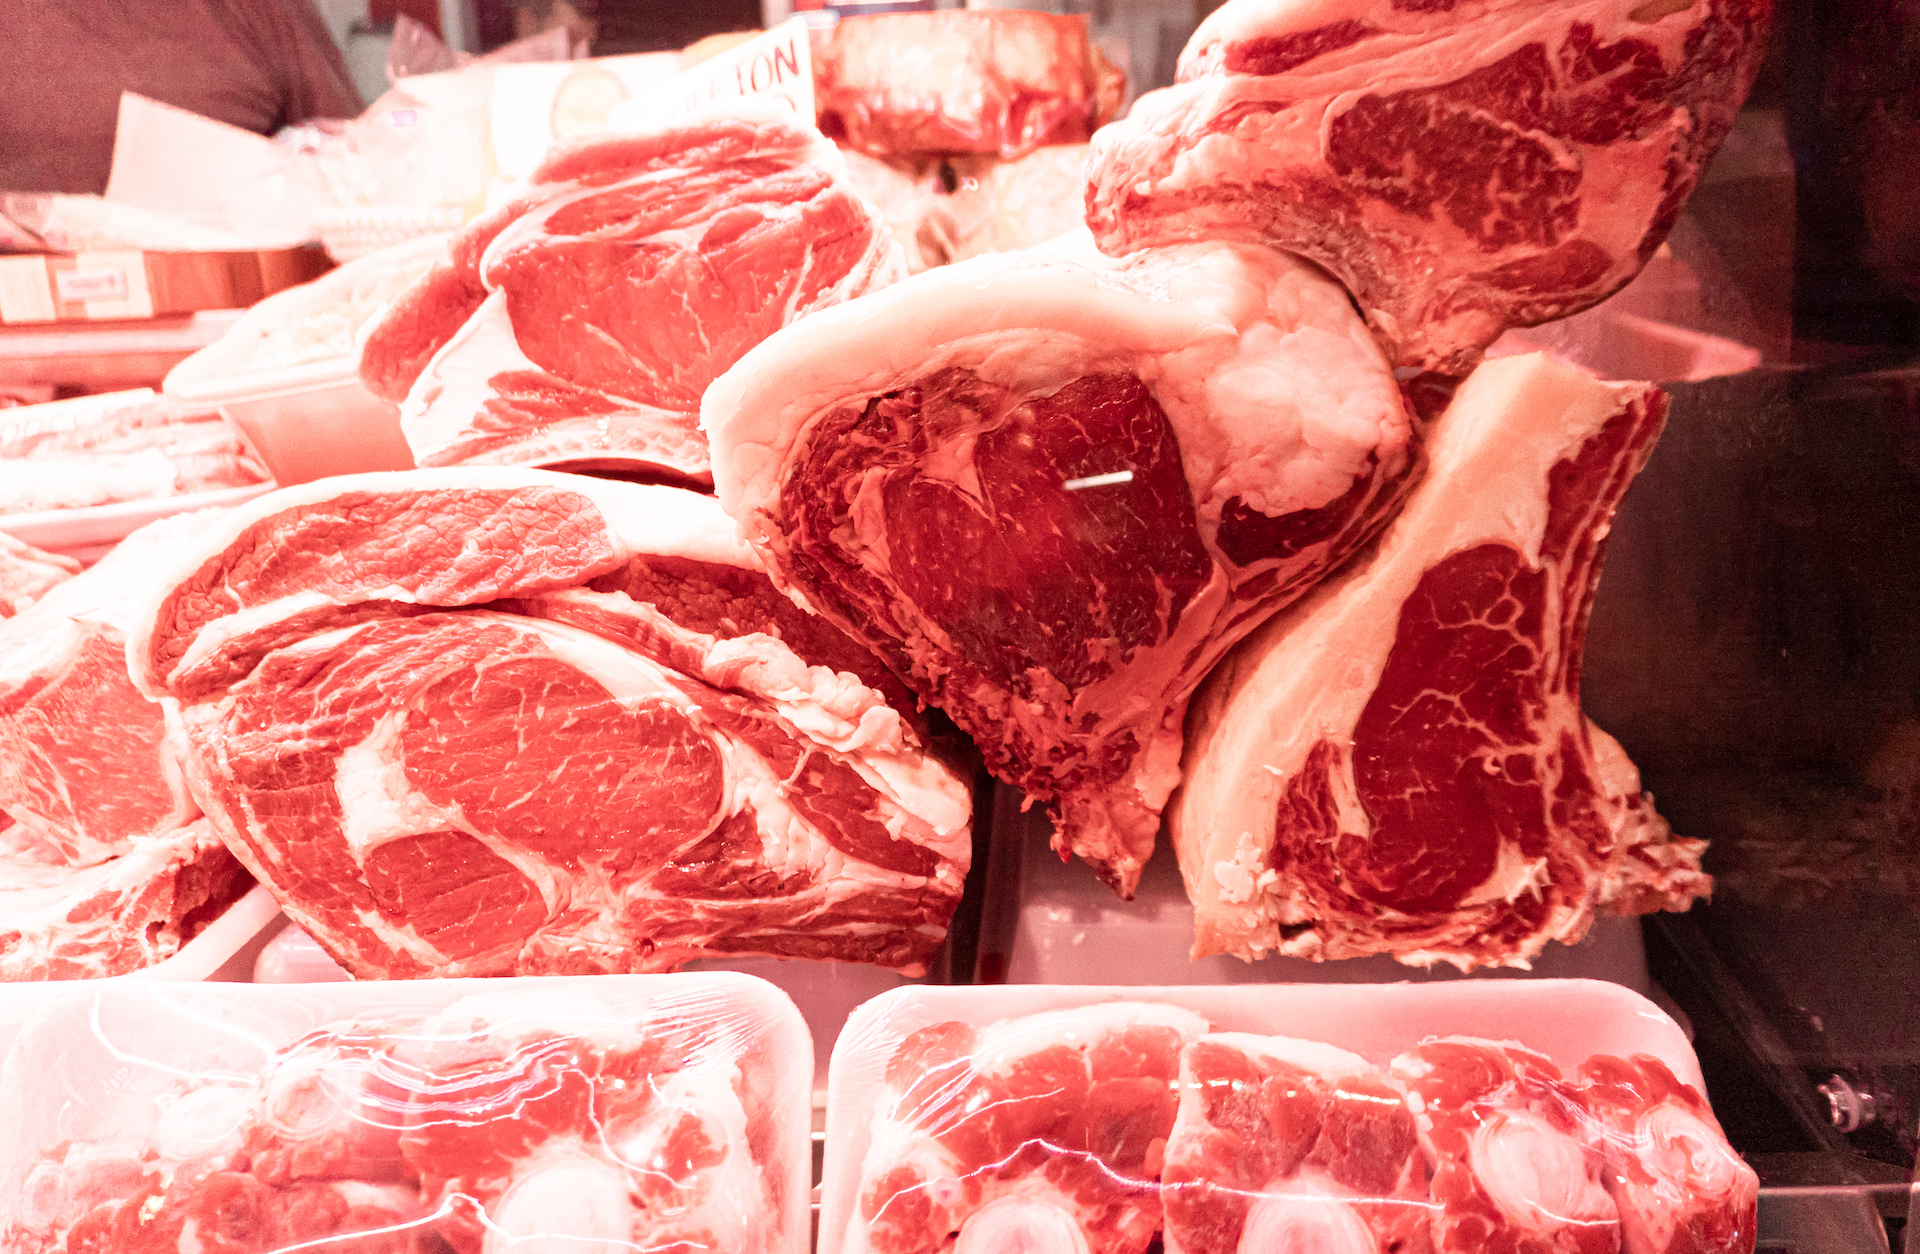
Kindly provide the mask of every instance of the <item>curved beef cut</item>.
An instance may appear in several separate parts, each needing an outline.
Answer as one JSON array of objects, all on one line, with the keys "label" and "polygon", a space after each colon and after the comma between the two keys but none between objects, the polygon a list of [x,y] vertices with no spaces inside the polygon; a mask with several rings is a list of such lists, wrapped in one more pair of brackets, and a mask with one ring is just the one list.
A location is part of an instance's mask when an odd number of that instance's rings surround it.
[{"label": "curved beef cut", "polygon": [[1280,953],[1326,960],[1384,952],[1410,964],[1525,965],[1553,938],[1571,944],[1586,933],[1596,907],[1624,914],[1684,908],[1711,886],[1698,864],[1705,842],[1676,839],[1641,791],[1637,772],[1617,743],[1582,717],[1578,687],[1586,622],[1614,509],[1659,436],[1666,399],[1652,384],[1604,384],[1536,355],[1488,361],[1469,377],[1431,431],[1429,472],[1372,551],[1248,638],[1214,670],[1193,701],[1183,787],[1168,810],[1172,837],[1196,916],[1195,955]]},{"label": "curved beef cut", "polygon": [[1163,1190],[1168,1254],[1234,1254],[1241,1250],[1312,1250],[1326,1254],[1427,1254],[1429,1243],[1428,1165],[1420,1148],[1413,1116],[1382,1074],[1362,1057],[1320,1042],[1222,1032],[1191,1043],[1181,1056],[1179,1113],[1166,1146]]},{"label": "curved beef cut", "polygon": [[1670,230],[1746,95],[1764,49],[1773,0],[1497,0],[1469,4],[1446,0],[1231,0],[1203,22],[1182,53],[1175,86],[1143,96],[1124,119],[1096,135],[1087,196],[1088,220],[1103,248],[1116,252],[1195,237],[1250,239],[1297,252],[1325,266],[1351,289],[1396,365],[1464,374],[1501,331],[1572,314],[1605,298],[1636,275]]},{"label": "curved beef cut", "polygon": [[878,652],[976,740],[997,776],[1054,805],[1057,850],[1079,853],[1122,895],[1131,895],[1175,781],[1187,695],[1225,648],[1354,552],[1392,513],[1419,463],[1413,422],[1382,356],[1339,288],[1303,262],[1265,247],[1201,243],[1107,259],[1080,238],[1043,249],[984,257],[924,274],[771,336],[709,390],[704,405],[720,500],[784,586]]},{"label": "curved beef cut", "polygon": [[689,483],[709,482],[706,448],[697,428],[698,399],[708,383],[764,336],[811,311],[860,295],[905,273],[903,258],[882,221],[848,186],[838,153],[817,132],[768,110],[583,141],[552,154],[533,175],[527,195],[469,224],[450,246],[449,259],[401,297],[368,335],[360,371],[371,390],[402,403],[402,427],[419,465],[510,464],[601,468]]},{"label": "curved beef cut", "polygon": [[780,597],[711,497],[524,469],[470,468],[337,478],[269,495],[234,515],[175,570],[127,649],[136,680],[180,704],[191,785],[230,846],[335,958],[361,977],[666,970],[695,957],[753,954],[869,961],[917,973],[942,939],[968,864],[969,797],[962,781],[926,753],[907,713],[910,697],[874,658]]},{"label": "curved beef cut", "polygon": [[0,619],[9,618],[22,612],[53,587],[79,573],[83,569],[81,563],[70,557],[41,550],[0,531]]}]

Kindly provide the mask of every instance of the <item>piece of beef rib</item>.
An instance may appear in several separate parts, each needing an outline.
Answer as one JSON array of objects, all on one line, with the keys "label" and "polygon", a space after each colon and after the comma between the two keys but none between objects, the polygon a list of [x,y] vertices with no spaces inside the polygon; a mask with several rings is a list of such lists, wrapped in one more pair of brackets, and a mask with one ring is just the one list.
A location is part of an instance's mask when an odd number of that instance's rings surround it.
[{"label": "piece of beef rib", "polygon": [[1167,1143],[1162,1192],[1166,1218],[1165,1245],[1170,1254],[1235,1254],[1239,1251],[1315,1251],[1321,1254],[1412,1254],[1429,1249],[1428,1165],[1419,1144],[1413,1116],[1379,1070],[1360,1056],[1320,1042],[1223,1032],[1189,1044],[1181,1057],[1179,1113]]},{"label": "piece of beef rib", "polygon": [[1581,1093],[1598,1125],[1609,1187],[1619,1210],[1625,1254],[1745,1254],[1755,1243],[1759,1183],[1756,1172],[1732,1149],[1702,1094],[1678,1079],[1662,1061],[1647,1054],[1624,1058],[1598,1054],[1580,1066]]},{"label": "piece of beef rib", "polygon": [[180,705],[192,785],[224,837],[294,918],[354,974],[390,977],[663,970],[700,956],[762,955],[868,961],[918,973],[942,939],[968,865],[970,801],[964,781],[926,751],[909,715],[910,697],[871,654],[781,598],[709,496],[520,468],[472,468],[336,478],[275,493],[243,508],[176,567],[128,648],[137,679]]},{"label": "piece of beef rib", "polygon": [[84,868],[66,865],[28,828],[0,823],[0,980],[72,980],[122,975],[165,961],[251,888],[254,882],[203,818],[175,831],[136,839],[120,855]]},{"label": "piece of beef rib", "polygon": [[1195,955],[1281,953],[1324,960],[1384,952],[1410,964],[1525,965],[1551,938],[1571,943],[1585,934],[1597,906],[1621,913],[1684,908],[1711,885],[1698,866],[1704,842],[1677,839],[1655,812],[1623,750],[1581,715],[1578,686],[1585,628],[1613,511],[1661,431],[1666,397],[1651,384],[1602,383],[1536,355],[1488,361],[1467,379],[1430,433],[1430,471],[1371,551],[1243,642],[1211,675],[1194,700],[1182,789],[1169,809],[1171,833],[1196,916]]},{"label": "piece of beef rib", "polygon": [[1765,45],[1772,0],[1493,0],[1485,3],[1325,0],[1231,0],[1200,24],[1181,57],[1175,86],[1148,94],[1094,139],[1087,218],[1103,247],[1116,252],[1186,238],[1257,239],[1313,258],[1348,285],[1396,364],[1464,374],[1502,330],[1565,316],[1600,301],[1635,276],[1670,230],[1746,95]]},{"label": "piece of beef rib", "polygon": [[0,531],[0,619],[13,617],[27,608],[54,586],[79,573],[83,568],[80,562],[68,556],[47,552]]},{"label": "piece of beef rib", "polygon": [[134,841],[171,832],[198,816],[180,762],[181,746],[166,725],[163,708],[134,688],[126,666],[125,639],[141,598],[147,595],[173,553],[209,528],[219,512],[205,511],[158,520],[134,532],[91,568],[47,592],[33,607],[0,625],[0,808],[58,849],[62,863],[89,866],[127,851]]},{"label": "piece of beef rib", "polygon": [[375,392],[402,402],[402,428],[420,466],[475,463],[591,467],[684,482],[708,482],[708,457],[697,426],[699,399],[707,384],[768,333],[812,311],[862,294],[905,273],[904,260],[885,226],[848,185],[836,150],[810,127],[748,105],[751,115],[686,122],[642,134],[599,137],[557,151],[532,175],[529,194],[470,224],[451,245],[450,258],[395,304],[369,334],[361,359],[361,376]]},{"label": "piece of beef rib", "polygon": [[935,1024],[906,1035],[889,1058],[858,1186],[857,1207],[841,1247],[848,1254],[988,1254],[995,1251],[1079,1250],[1092,1254],[1143,1254],[1160,1226],[1160,1160],[1175,1117],[1180,1050],[1207,1031],[1207,1021],[1189,1011],[1162,1004],[1117,1002],[1042,1013],[978,1028],[958,1021]]},{"label": "piece of beef rib", "polygon": [[927,272],[771,336],[708,390],[702,418],[714,443],[716,492],[781,583],[878,652],[972,736],[999,777],[1054,805],[1057,849],[1085,857],[1121,895],[1131,895],[1177,775],[1183,713],[1193,687],[1228,646],[1355,551],[1393,512],[1419,464],[1413,422],[1383,358],[1341,290],[1308,264],[1260,245],[1194,244],[1108,259],[1082,236],[1040,249],[989,256]]},{"label": "piece of beef rib", "polygon": [[1424,1042],[1391,1061],[1389,1074],[1403,1088],[1432,1167],[1433,1249],[1439,1254],[1509,1250],[1519,1254],[1614,1254],[1622,1247],[1617,1208],[1606,1187],[1607,1165],[1595,1142],[1593,1124],[1579,1089],[1546,1057],[1515,1044],[1449,1036]]}]

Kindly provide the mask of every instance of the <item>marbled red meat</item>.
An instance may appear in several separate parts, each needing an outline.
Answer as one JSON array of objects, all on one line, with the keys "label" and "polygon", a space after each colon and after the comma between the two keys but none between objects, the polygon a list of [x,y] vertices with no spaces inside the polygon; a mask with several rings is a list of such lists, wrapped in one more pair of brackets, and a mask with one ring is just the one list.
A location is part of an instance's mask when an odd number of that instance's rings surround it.
[{"label": "marbled red meat", "polygon": [[1437,1254],[1613,1254],[1622,1247],[1618,1211],[1606,1187],[1607,1164],[1596,1145],[1587,1106],[1580,1092],[1548,1058],[1514,1044],[1461,1038],[1444,1038],[1423,1043],[1393,1060],[1390,1070],[1415,1115],[1421,1142],[1432,1161],[1433,1247]]},{"label": "marbled red meat", "polygon": [[1464,384],[1431,433],[1429,473],[1370,554],[1262,628],[1219,666],[1195,699],[1183,788],[1168,813],[1197,923],[1195,955],[1284,953],[1322,959],[1386,952],[1412,964],[1525,965],[1551,938],[1570,943],[1585,934],[1597,907],[1625,914],[1685,906],[1710,887],[1698,864],[1703,842],[1676,839],[1652,808],[1625,753],[1580,713],[1579,678],[1585,626],[1614,508],[1657,439],[1666,404],[1651,384],[1602,384],[1536,356],[1487,362]]},{"label": "marbled red meat", "polygon": [[1420,1148],[1413,1117],[1382,1073],[1360,1056],[1317,1042],[1223,1032],[1189,1044],[1181,1058],[1179,1114],[1168,1142],[1162,1181],[1168,1254],[1235,1254],[1239,1251],[1316,1251],[1320,1254],[1418,1254],[1429,1249],[1428,1164]]},{"label": "marbled red meat", "polygon": [[858,1188],[857,1206],[841,1248],[849,1254],[970,1254],[1029,1249],[1079,1249],[1094,1254],[1142,1254],[1160,1226],[1160,1164],[1176,1112],[1180,1049],[1206,1031],[1206,1021],[1174,1006],[1113,1003],[1033,1015],[980,1028],[956,1021],[926,1026],[904,1037],[889,1059]]},{"label": "marbled red meat", "polygon": [[662,970],[703,955],[753,954],[866,961],[919,971],[942,938],[967,866],[969,800],[963,781],[925,752],[906,693],[873,656],[783,602],[709,497],[541,472],[478,469],[336,479],[262,499],[181,563],[129,651],[142,682],[181,701],[193,786],[226,839],[296,919],[351,971],[388,976]]},{"label": "marbled red meat", "polygon": [[1053,806],[1057,849],[1083,856],[1123,895],[1131,893],[1174,782],[1187,694],[1226,647],[1353,553],[1392,513],[1418,468],[1414,423],[1380,354],[1339,289],[1296,259],[1256,246],[1189,245],[1112,261],[1080,242],[947,266],[787,329],[754,350],[708,392],[702,418],[714,440],[718,496],[785,587],[879,653],[976,739],[996,775]]},{"label": "marbled red meat", "polygon": [[400,299],[370,334],[361,359],[361,375],[376,392],[402,402],[402,427],[420,466],[473,463],[590,466],[685,483],[708,480],[707,453],[696,424],[704,386],[758,341],[795,318],[885,284],[905,271],[898,249],[877,216],[847,187],[837,153],[810,127],[757,112],[584,141],[558,151],[533,173],[527,195],[471,223],[453,243],[448,260]]},{"label": "marbled red meat", "polygon": [[1103,248],[1118,253],[1181,239],[1256,239],[1312,258],[1350,287],[1396,364],[1464,373],[1504,329],[1566,316],[1601,300],[1633,278],[1670,230],[1746,95],[1765,45],[1772,0],[1711,0],[1633,5],[1621,0],[1505,0],[1467,5],[1412,5],[1400,0],[1230,0],[1200,26],[1182,53],[1176,85],[1141,97],[1126,118],[1099,133],[1090,165],[1087,218]]},{"label": "marbled red meat", "polygon": [[1662,1061],[1646,1054],[1623,1058],[1601,1055],[1588,1060],[1579,1070],[1583,1097],[1600,1129],[1600,1144],[1608,1169],[1608,1184],[1618,1208],[1626,1254],[1743,1254],[1756,1244],[1758,1176],[1732,1149],[1702,1094],[1678,1079]]}]

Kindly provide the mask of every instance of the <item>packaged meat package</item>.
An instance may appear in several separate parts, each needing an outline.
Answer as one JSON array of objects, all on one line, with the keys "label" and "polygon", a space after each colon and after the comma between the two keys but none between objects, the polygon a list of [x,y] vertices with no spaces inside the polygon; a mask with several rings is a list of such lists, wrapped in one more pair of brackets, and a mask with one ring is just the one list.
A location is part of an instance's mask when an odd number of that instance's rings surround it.
[{"label": "packaged meat package", "polygon": [[173,709],[186,738],[187,779],[227,844],[334,958],[362,978],[660,971],[696,958],[766,956],[869,962],[917,975],[941,945],[971,858],[969,784],[925,737],[910,692],[868,650],[777,592],[714,499],[684,490],[503,466],[332,478],[263,496],[171,559],[126,651],[136,682]]},{"label": "packaged meat package", "polygon": [[1044,145],[1082,143],[1115,115],[1125,94],[1125,74],[1108,61],[1090,38],[1088,19],[1005,8],[914,13],[886,13],[845,17],[814,39],[816,105],[821,131],[839,144],[877,157],[990,153],[1013,159]]},{"label": "packaged meat package", "polygon": [[1234,642],[1351,556],[1387,521],[1418,472],[1417,423],[1392,373],[1343,291],[1304,261],[1254,244],[1196,243],[1107,258],[1081,233],[1037,249],[981,257],[917,274],[886,290],[797,322],[763,341],[709,388],[702,402],[719,500],[783,586],[878,653],[975,739],[996,776],[1053,807],[1057,849],[1078,854],[1123,896],[1131,894],[1177,776],[1186,700],[1207,670]]},{"label": "packaged meat package", "polygon": [[20,1030],[0,1074],[0,1243],[17,1254],[100,1248],[266,1254],[313,1248],[418,1251],[712,1248],[755,1254],[802,1254],[808,1248],[808,1039],[793,1005],[769,985],[741,975],[716,974],[288,987],[122,983],[90,987],[47,1005]]},{"label": "packaged meat package", "polygon": [[1142,1254],[1157,1243],[1172,1254],[1305,1249],[1345,1254],[1456,1250],[1752,1250],[1756,1177],[1727,1145],[1702,1096],[1699,1067],[1679,1027],[1638,994],[1600,981],[1544,980],[1408,985],[1143,988],[1029,985],[902,989],[869,1002],[850,1020],[832,1059],[819,1242],[821,1254],[1010,1251]]}]

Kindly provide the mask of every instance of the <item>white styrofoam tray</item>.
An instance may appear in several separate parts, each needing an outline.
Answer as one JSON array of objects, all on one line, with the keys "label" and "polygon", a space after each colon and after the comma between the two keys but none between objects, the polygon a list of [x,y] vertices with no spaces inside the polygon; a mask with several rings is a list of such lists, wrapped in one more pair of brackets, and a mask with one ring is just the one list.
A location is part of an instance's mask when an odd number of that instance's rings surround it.
[{"label": "white styrofoam tray", "polygon": [[1679,1026],[1647,998],[1607,981],[1542,979],[1374,985],[1269,985],[1145,987],[1032,985],[909,987],[882,995],[859,1007],[842,1031],[830,1065],[818,1249],[823,1254],[840,1251],[855,1203],[873,1115],[884,1088],[886,1065],[899,1041],[920,1028],[955,1020],[979,1026],[1046,1011],[1118,1001],[1162,1002],[1192,1011],[1208,1019],[1214,1031],[1240,1031],[1321,1041],[1352,1051],[1383,1069],[1391,1059],[1428,1037],[1459,1035],[1520,1043],[1547,1056],[1569,1075],[1595,1054],[1650,1054],[1664,1062],[1679,1079],[1705,1092],[1698,1061]]}]

